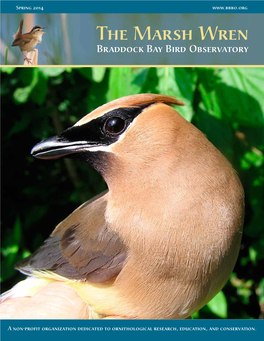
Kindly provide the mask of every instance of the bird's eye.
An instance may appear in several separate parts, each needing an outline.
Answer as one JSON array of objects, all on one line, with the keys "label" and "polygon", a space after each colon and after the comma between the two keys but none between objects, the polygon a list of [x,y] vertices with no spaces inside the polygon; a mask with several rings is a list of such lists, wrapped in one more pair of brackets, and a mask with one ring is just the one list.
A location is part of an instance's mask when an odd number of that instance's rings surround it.
[{"label": "bird's eye", "polygon": [[119,117],[111,117],[105,122],[105,126],[104,127],[107,132],[111,134],[119,134],[125,130],[126,126],[126,121]]}]

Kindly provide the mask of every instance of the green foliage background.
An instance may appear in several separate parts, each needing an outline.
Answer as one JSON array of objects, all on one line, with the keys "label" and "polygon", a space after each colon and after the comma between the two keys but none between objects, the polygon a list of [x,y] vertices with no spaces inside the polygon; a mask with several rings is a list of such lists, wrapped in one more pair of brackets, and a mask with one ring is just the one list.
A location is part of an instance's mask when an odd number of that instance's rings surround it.
[{"label": "green foliage background", "polygon": [[245,228],[239,258],[230,280],[222,291],[205,307],[193,316],[197,318],[263,318],[264,314],[264,157],[264,68],[115,68],[65,68],[61,67],[33,68],[14,68],[9,67],[1,69],[2,83],[1,89],[2,111],[2,272],[1,279],[3,292],[23,278],[14,268],[14,264],[23,257],[28,255],[41,245],[57,224],[69,214],[80,204],[106,188],[102,179],[93,169],[72,160],[49,161],[37,160],[30,156],[30,149],[41,140],[59,133],[64,129],[72,125],[87,113],[106,102],[122,96],[147,92],[171,95],[186,102],[186,106],[177,108],[180,113],[206,134],[208,138],[230,161],[238,173],[245,189],[246,201]]}]

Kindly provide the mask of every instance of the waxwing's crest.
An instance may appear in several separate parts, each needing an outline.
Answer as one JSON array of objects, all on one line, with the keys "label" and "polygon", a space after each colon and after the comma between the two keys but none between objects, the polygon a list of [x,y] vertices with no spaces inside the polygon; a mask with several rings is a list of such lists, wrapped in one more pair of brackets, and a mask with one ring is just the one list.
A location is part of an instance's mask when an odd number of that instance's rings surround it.
[{"label": "waxwing's crest", "polygon": [[97,118],[110,111],[115,109],[129,107],[146,105],[152,103],[164,103],[170,105],[179,105],[183,106],[185,103],[173,97],[164,95],[152,94],[141,94],[128,96],[117,99],[103,105],[97,108],[93,111],[85,116],[76,123],[75,126],[79,126],[87,123],[92,120]]}]

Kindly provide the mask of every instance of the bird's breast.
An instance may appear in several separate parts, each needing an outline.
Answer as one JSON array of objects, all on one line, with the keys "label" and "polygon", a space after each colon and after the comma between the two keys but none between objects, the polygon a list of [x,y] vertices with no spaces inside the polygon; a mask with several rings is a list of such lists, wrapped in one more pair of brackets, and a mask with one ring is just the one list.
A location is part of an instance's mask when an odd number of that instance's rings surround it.
[{"label": "bird's breast", "polygon": [[38,36],[37,40],[37,44],[40,44],[42,41],[42,35],[41,35],[39,36]]}]

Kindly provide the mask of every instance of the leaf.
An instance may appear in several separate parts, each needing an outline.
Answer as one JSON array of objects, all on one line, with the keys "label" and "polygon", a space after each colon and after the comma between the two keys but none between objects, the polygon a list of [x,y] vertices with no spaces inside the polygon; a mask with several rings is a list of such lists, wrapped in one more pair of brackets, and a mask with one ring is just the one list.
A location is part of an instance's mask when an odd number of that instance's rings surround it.
[{"label": "leaf", "polygon": [[199,311],[196,312],[191,315],[192,320],[193,319],[199,319]]},{"label": "leaf", "polygon": [[252,168],[250,167],[254,167],[258,168],[263,166],[264,162],[264,156],[262,152],[253,149],[253,150],[250,151],[245,153],[241,159],[240,161],[240,165],[242,169],[246,170]]},{"label": "leaf", "polygon": [[47,67],[43,68],[40,68],[43,73],[44,74],[49,77],[56,77],[60,75],[64,72],[66,68],[64,67]]},{"label": "leaf", "polygon": [[233,133],[231,125],[227,122],[218,119],[209,114],[206,110],[204,103],[200,103],[196,116],[196,124],[197,128],[201,130],[213,144],[216,147],[231,161],[233,157],[234,150],[233,149]]},{"label": "leaf", "polygon": [[216,117],[214,118],[221,119],[222,117],[222,112],[221,107],[219,103],[219,98],[217,94],[217,89],[216,89],[218,77],[215,70],[211,68],[200,68],[202,69],[198,69],[198,81],[199,85],[198,88],[201,96],[202,102],[202,106],[207,113],[211,116]]},{"label": "leaf", "polygon": [[1,250],[2,255],[6,258],[6,260],[7,264],[12,265],[16,257],[19,250],[19,246],[21,242],[22,234],[22,228],[21,223],[19,217],[17,217],[12,232],[13,233],[9,235],[3,240],[3,244]]},{"label": "leaf", "polygon": [[[39,72],[38,68],[33,68],[35,69],[29,69],[32,70],[32,74],[28,75],[31,77],[29,85],[25,87],[17,88],[14,93],[13,96],[15,102],[20,104],[25,103],[27,102],[31,93],[36,85],[38,81]],[[25,77],[23,77],[25,82],[27,81],[27,73],[24,73]]]},{"label": "leaf", "polygon": [[221,69],[203,68],[198,70],[198,87],[201,97],[204,106],[209,115],[213,116],[219,119],[224,119],[230,122],[235,122],[240,125],[251,126],[256,126],[264,125],[264,93],[263,88],[264,68],[225,68]]},{"label": "leaf", "polygon": [[107,93],[107,97],[108,101],[119,98],[121,97],[140,93],[144,80],[140,79],[141,73],[144,73],[144,69],[135,69],[124,67],[126,68],[113,68],[110,70],[109,85],[109,89]]},{"label": "leaf", "polygon": [[2,248],[2,253],[4,257],[8,257],[9,256],[17,253],[19,249],[19,246],[17,245],[11,245],[6,248]]},{"label": "leaf", "polygon": [[253,245],[249,247],[249,253],[250,261],[254,264],[252,265],[256,265],[258,261],[259,261],[264,259],[264,241],[263,239],[259,239],[261,240],[256,241]]},{"label": "leaf", "polygon": [[103,80],[106,70],[106,68],[104,67],[93,67],[92,70],[92,80],[98,83],[99,83]]},{"label": "leaf", "polygon": [[223,68],[219,74],[219,83],[217,87],[217,92],[223,112],[228,118],[242,125],[251,126],[264,126],[264,92],[263,88],[264,68]]},{"label": "leaf", "polygon": [[130,80],[131,74],[131,68],[114,68],[110,70],[109,85],[109,89],[107,93],[107,97],[108,101],[119,98],[120,97],[131,95],[130,88],[130,84],[131,84]]},{"label": "leaf", "polygon": [[26,103],[29,97],[32,90],[32,87],[30,86],[26,86],[28,87],[20,88],[16,89],[13,96],[15,101],[15,102],[20,103]]},{"label": "leaf", "polygon": [[224,319],[227,318],[227,314],[228,310],[227,301],[225,296],[223,292],[221,290],[208,304],[207,302],[207,306],[210,310],[212,312],[219,317]]},{"label": "leaf", "polygon": [[258,287],[257,292],[259,299],[260,304],[261,303],[264,303],[264,278],[262,278],[260,282]]},{"label": "leaf", "polygon": [[249,256],[250,260],[254,266],[255,265],[257,264],[257,251],[253,248],[255,247],[250,247],[249,250]]},{"label": "leaf", "polygon": [[16,68],[14,67],[2,67],[1,70],[1,72],[9,74],[12,74]]},{"label": "leaf", "polygon": [[80,74],[87,79],[94,82],[99,83],[103,80],[106,70],[106,68],[104,67],[95,67],[91,68],[87,67],[85,68],[79,68],[77,69]]},{"label": "leaf", "polygon": [[159,93],[175,97],[180,100],[184,101],[187,104],[184,106],[178,106],[177,110],[183,117],[189,121],[191,121],[194,113],[192,104],[193,102],[193,96],[197,78],[197,74],[191,70],[188,71],[187,69],[181,68],[164,67],[164,68],[157,68],[157,74],[159,78],[158,89]]},{"label": "leaf", "polygon": [[158,89],[159,79],[157,73],[158,68],[152,67],[150,68],[146,68],[144,72],[145,72],[145,79],[143,83],[142,84],[142,93],[158,93]]},{"label": "leaf", "polygon": [[40,71],[38,74],[38,80],[36,85],[33,89],[30,95],[31,98],[33,102],[37,103],[38,105],[42,105],[45,101],[47,93],[48,83],[48,78],[40,69]]}]

